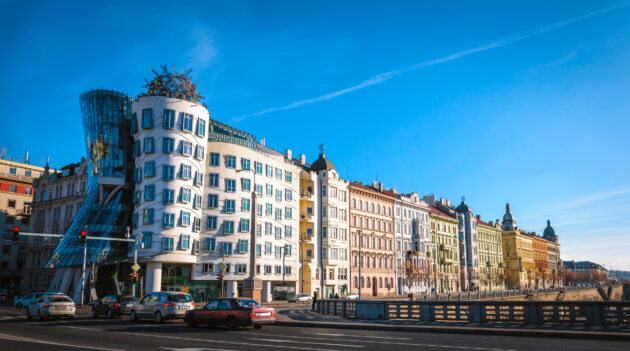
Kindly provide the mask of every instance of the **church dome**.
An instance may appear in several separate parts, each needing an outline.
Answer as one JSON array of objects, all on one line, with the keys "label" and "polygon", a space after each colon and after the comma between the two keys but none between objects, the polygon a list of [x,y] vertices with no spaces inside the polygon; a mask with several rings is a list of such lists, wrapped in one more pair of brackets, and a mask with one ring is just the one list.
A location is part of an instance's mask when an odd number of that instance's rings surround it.
[{"label": "church dome", "polygon": [[456,212],[460,213],[471,212],[471,211],[470,207],[466,204],[464,198],[462,198],[462,200],[461,204],[456,207]]},{"label": "church dome", "polygon": [[547,221],[547,226],[544,230],[543,234],[543,238],[548,239],[546,240],[557,242],[557,236],[555,232],[555,230],[550,224],[550,220]]},{"label": "church dome", "polygon": [[333,170],[337,170],[332,162],[325,158],[325,154],[320,152],[319,157],[316,161],[311,164],[310,171],[318,172],[324,170],[328,171]]}]

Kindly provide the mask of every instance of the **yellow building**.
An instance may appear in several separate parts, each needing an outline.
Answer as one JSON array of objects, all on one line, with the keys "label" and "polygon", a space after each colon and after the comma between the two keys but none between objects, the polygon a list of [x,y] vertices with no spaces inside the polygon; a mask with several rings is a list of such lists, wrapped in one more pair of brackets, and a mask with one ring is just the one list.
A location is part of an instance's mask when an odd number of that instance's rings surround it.
[{"label": "yellow building", "polygon": [[495,224],[483,222],[478,215],[477,218],[478,249],[479,253],[480,285],[480,289],[488,291],[497,290],[505,289],[503,265],[504,266],[503,256],[502,231],[498,221]]},{"label": "yellow building", "polygon": [[438,293],[459,291],[459,243],[457,235],[458,225],[458,220],[430,205],[430,215],[431,249],[428,255],[430,263],[432,267],[432,288]]},{"label": "yellow building", "polygon": [[535,276],[535,267],[533,245],[533,241],[532,237],[522,234],[518,229],[516,225],[516,221],[510,211],[509,202],[506,206],[506,212],[503,218],[501,228],[503,231],[502,235],[504,262],[504,269],[506,288],[511,289],[526,288],[530,288],[534,286]]}]

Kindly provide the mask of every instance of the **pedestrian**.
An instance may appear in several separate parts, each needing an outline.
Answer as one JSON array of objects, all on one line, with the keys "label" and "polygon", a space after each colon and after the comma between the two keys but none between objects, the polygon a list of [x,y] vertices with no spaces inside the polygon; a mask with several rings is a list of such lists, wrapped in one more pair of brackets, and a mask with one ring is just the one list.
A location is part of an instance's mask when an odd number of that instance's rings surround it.
[{"label": "pedestrian", "polygon": [[339,299],[339,297],[338,293],[335,293],[334,298],[335,299]]},{"label": "pedestrian", "polygon": [[334,297],[333,293],[331,292],[329,295],[329,299],[333,299]]},{"label": "pedestrian", "polygon": [[314,296],[312,300],[312,311],[314,311],[316,306],[317,300],[317,291],[316,293],[315,291]]}]

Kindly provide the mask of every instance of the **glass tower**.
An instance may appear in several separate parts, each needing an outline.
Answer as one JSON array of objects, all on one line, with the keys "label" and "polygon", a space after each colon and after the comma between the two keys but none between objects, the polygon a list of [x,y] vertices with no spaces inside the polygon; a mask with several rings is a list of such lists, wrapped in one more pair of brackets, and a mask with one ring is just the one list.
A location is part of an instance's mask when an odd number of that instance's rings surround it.
[{"label": "glass tower", "polygon": [[[83,246],[80,242],[79,234],[83,229],[87,230],[88,236],[109,237],[124,237],[127,227],[131,223],[134,161],[132,157],[131,114],[131,96],[115,91],[97,89],[80,94],[80,105],[85,133],[86,149],[88,157],[88,180],[85,199],[77,213],[72,224],[53,253],[46,266],[47,268],[80,267],[83,261]],[[126,259],[128,244],[103,240],[87,240],[87,264],[97,261],[106,264]]]}]

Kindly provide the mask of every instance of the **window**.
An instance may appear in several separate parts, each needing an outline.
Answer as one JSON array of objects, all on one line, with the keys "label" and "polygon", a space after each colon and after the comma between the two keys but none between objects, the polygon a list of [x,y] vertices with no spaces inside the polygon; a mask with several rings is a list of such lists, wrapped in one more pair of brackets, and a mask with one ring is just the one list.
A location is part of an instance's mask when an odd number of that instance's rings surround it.
[{"label": "window", "polygon": [[288,219],[292,219],[292,208],[288,207],[285,207],[285,218]]},{"label": "window", "polygon": [[285,237],[289,238],[290,237],[292,236],[292,226],[285,226]]},{"label": "window", "polygon": [[266,195],[269,196],[273,196],[273,185],[269,184],[266,184]]},{"label": "window", "polygon": [[164,110],[163,123],[163,128],[167,129],[171,129],[174,128],[175,116],[175,111],[167,109]]},{"label": "window", "polygon": [[201,172],[195,171],[195,174],[193,184],[196,186],[202,186],[203,184],[203,173]]},{"label": "window", "polygon": [[32,172],[30,171],[32,170],[25,170],[25,174],[24,175],[28,177],[31,177]]},{"label": "window", "polygon": [[148,161],[146,162],[145,163],[144,170],[145,178],[155,177],[155,161]]},{"label": "window", "polygon": [[225,200],[225,212],[228,213],[234,213],[235,211],[235,200]]},{"label": "window", "polygon": [[267,165],[266,166],[266,176],[269,177],[273,177],[273,166]]},{"label": "window", "polygon": [[327,188],[324,184],[323,186],[322,184],[321,191],[322,196],[327,196]]},{"label": "window", "polygon": [[276,201],[282,201],[282,191],[280,190],[276,190],[276,195],[275,197]]},{"label": "window", "polygon": [[255,185],[256,195],[258,197],[262,197],[263,195],[263,189],[262,185],[255,184],[257,185]]},{"label": "window", "polygon": [[261,204],[257,204],[256,207],[256,216],[261,217],[262,215],[262,206]]},{"label": "window", "polygon": [[186,226],[190,225],[190,212],[185,211],[181,211],[181,226]]},{"label": "window", "polygon": [[250,211],[250,199],[243,198],[242,201],[242,211],[244,212],[246,212]]},{"label": "window", "polygon": [[139,140],[138,140],[134,142],[133,147],[133,156],[136,157],[141,155],[141,144]]},{"label": "window", "polygon": [[[142,168],[136,168],[135,173],[135,178],[136,182],[140,183],[142,180]],[[15,192],[15,190],[13,190],[10,192]],[[56,196],[57,199],[60,196]]]},{"label": "window", "polygon": [[190,179],[191,177],[191,165],[182,165],[181,168],[181,178],[184,179]]},{"label": "window", "polygon": [[254,162],[255,166],[255,173],[258,174],[262,174],[263,167],[262,163],[254,161],[256,162]]},{"label": "window", "polygon": [[193,197],[193,208],[195,209],[199,209],[202,207],[202,203],[201,199],[202,199],[200,195],[195,194]]},{"label": "window", "polygon": [[173,180],[174,178],[175,167],[171,165],[164,165],[163,168],[163,177],[162,175],[163,180]]},{"label": "window", "polygon": [[203,137],[205,136],[206,126],[205,120],[199,118],[197,124],[197,132],[196,134],[201,137]]},{"label": "window", "polygon": [[234,221],[223,221],[223,234],[234,234]]},{"label": "window", "polygon": [[[8,208],[15,208],[16,206],[16,200],[8,200]],[[14,218],[12,217],[7,217],[10,218]]]},{"label": "window", "polygon": [[234,179],[225,179],[225,191],[228,192],[235,192],[236,188],[236,183]]},{"label": "window", "polygon": [[189,114],[185,113],[183,113],[183,120],[182,129],[183,131],[192,132],[193,128],[193,116]]},{"label": "window", "polygon": [[155,185],[146,185],[145,188],[144,200],[147,201],[151,201],[155,199]]},{"label": "window", "polygon": [[201,160],[202,159],[204,158],[205,153],[205,149],[203,146],[199,145],[195,145],[195,155],[194,157]]},{"label": "window", "polygon": [[275,274],[280,275],[278,274],[282,274],[282,266],[276,265],[275,268]]},{"label": "window", "polygon": [[291,244],[287,244],[285,247],[285,255],[288,257],[292,255],[292,246]]},{"label": "window", "polygon": [[282,231],[280,227],[275,227],[275,239],[279,240],[282,239]]},{"label": "window", "polygon": [[208,197],[208,207],[211,208],[218,208],[218,195],[214,194],[209,194]]},{"label": "window", "polygon": [[153,223],[154,215],[154,209],[152,208],[148,208],[143,210],[143,224],[148,225],[149,225]]},{"label": "window", "polygon": [[206,241],[206,251],[215,251],[215,239],[213,238],[207,238]]},{"label": "window", "polygon": [[28,195],[32,195],[32,188],[25,188],[25,194]]},{"label": "window", "polygon": [[257,237],[261,237],[262,233],[262,225],[260,224],[256,224],[256,235]]},{"label": "window", "polygon": [[266,204],[266,209],[265,214],[269,216],[270,215],[272,215],[273,211],[273,205],[271,204]]},{"label": "window", "polygon": [[285,189],[285,200],[288,201],[292,201],[292,190],[290,189]]},{"label": "window", "polygon": [[182,141],[182,155],[189,156],[191,156],[193,148],[192,147],[192,143],[187,141]]},{"label": "window", "polygon": [[293,182],[292,181],[292,172],[287,172],[289,171],[285,172],[285,181],[289,183]]},{"label": "window", "polygon": [[207,184],[211,187],[218,187],[219,185],[219,175],[215,173],[210,173],[209,176],[209,184]]},{"label": "window", "polygon": [[264,268],[264,274],[269,274],[267,275],[271,274],[272,266],[270,265],[265,265]]},{"label": "window", "polygon": [[262,246],[258,244],[256,246],[256,257],[261,257],[262,251]]},{"label": "window", "polygon": [[266,242],[265,245],[265,255],[271,255],[272,253],[272,246],[270,242]]},{"label": "window", "polygon": [[174,226],[174,214],[170,213],[164,213],[163,216],[163,227],[166,228],[173,228]]},{"label": "window", "polygon": [[266,222],[265,225],[265,234],[267,235],[271,235],[272,233],[272,224],[270,222]]},{"label": "window", "polygon": [[241,181],[242,191],[250,191],[251,189],[251,183],[249,179],[242,178]]},{"label": "window", "polygon": [[208,216],[207,219],[207,229],[210,230],[216,230],[217,228],[217,217],[215,216]]},{"label": "window", "polygon": [[140,204],[142,199],[141,192],[140,190],[136,190],[134,194],[134,204]]},{"label": "window", "polygon": [[235,169],[236,167],[236,157],[232,155],[227,155],[226,158],[226,168],[230,168]]},{"label": "window", "polygon": [[190,236],[188,235],[181,235],[180,245],[180,249],[185,250],[189,248]]},{"label": "window", "polygon": [[247,253],[248,251],[248,240],[239,240],[239,253]]},{"label": "window", "polygon": [[181,187],[181,202],[185,203],[189,203],[191,199],[191,189],[183,187],[182,189]]},{"label": "window", "polygon": [[241,158],[241,169],[244,170],[250,170],[250,161],[249,159]]},{"label": "window", "polygon": [[142,235],[142,247],[146,249],[150,249],[152,245],[152,232],[143,232]]},{"label": "window", "polygon": [[163,140],[162,144],[163,146],[163,153],[173,153],[174,149],[174,139],[169,137],[164,137]]},{"label": "window", "polygon": [[144,138],[143,143],[143,152],[146,153],[153,153],[154,151],[154,138],[152,137],[147,137],[149,138]]},{"label": "window", "polygon": [[153,128],[153,122],[152,113],[152,109],[144,109],[142,112],[142,128],[148,129],[149,128]]},{"label": "window", "polygon": [[[202,273],[212,273],[214,270],[214,264],[212,263],[204,263],[202,267]],[[205,250],[209,251],[208,249]]]},{"label": "window", "polygon": [[174,190],[170,189],[164,189],[163,192],[163,204],[173,204],[174,202]]},{"label": "window", "polygon": [[223,245],[223,254],[224,256],[228,256],[232,255],[232,243],[228,242],[224,242]]},{"label": "window", "polygon": [[276,168],[276,179],[278,180],[282,180],[282,170],[278,168]]},{"label": "window", "polygon": [[249,232],[250,228],[250,223],[249,219],[241,219],[240,221],[239,228],[239,232],[243,232],[245,233]]},{"label": "window", "polygon": [[236,274],[245,274],[247,271],[247,265],[245,264],[237,264],[236,267]]},{"label": "window", "polygon": [[163,252],[173,252],[174,240],[173,238],[165,237],[163,240]]},{"label": "window", "polygon": [[210,166],[219,166],[219,163],[220,157],[219,153],[210,153]]},{"label": "window", "polygon": [[9,170],[11,175],[17,175],[17,172],[15,167],[10,167],[10,169]]}]

